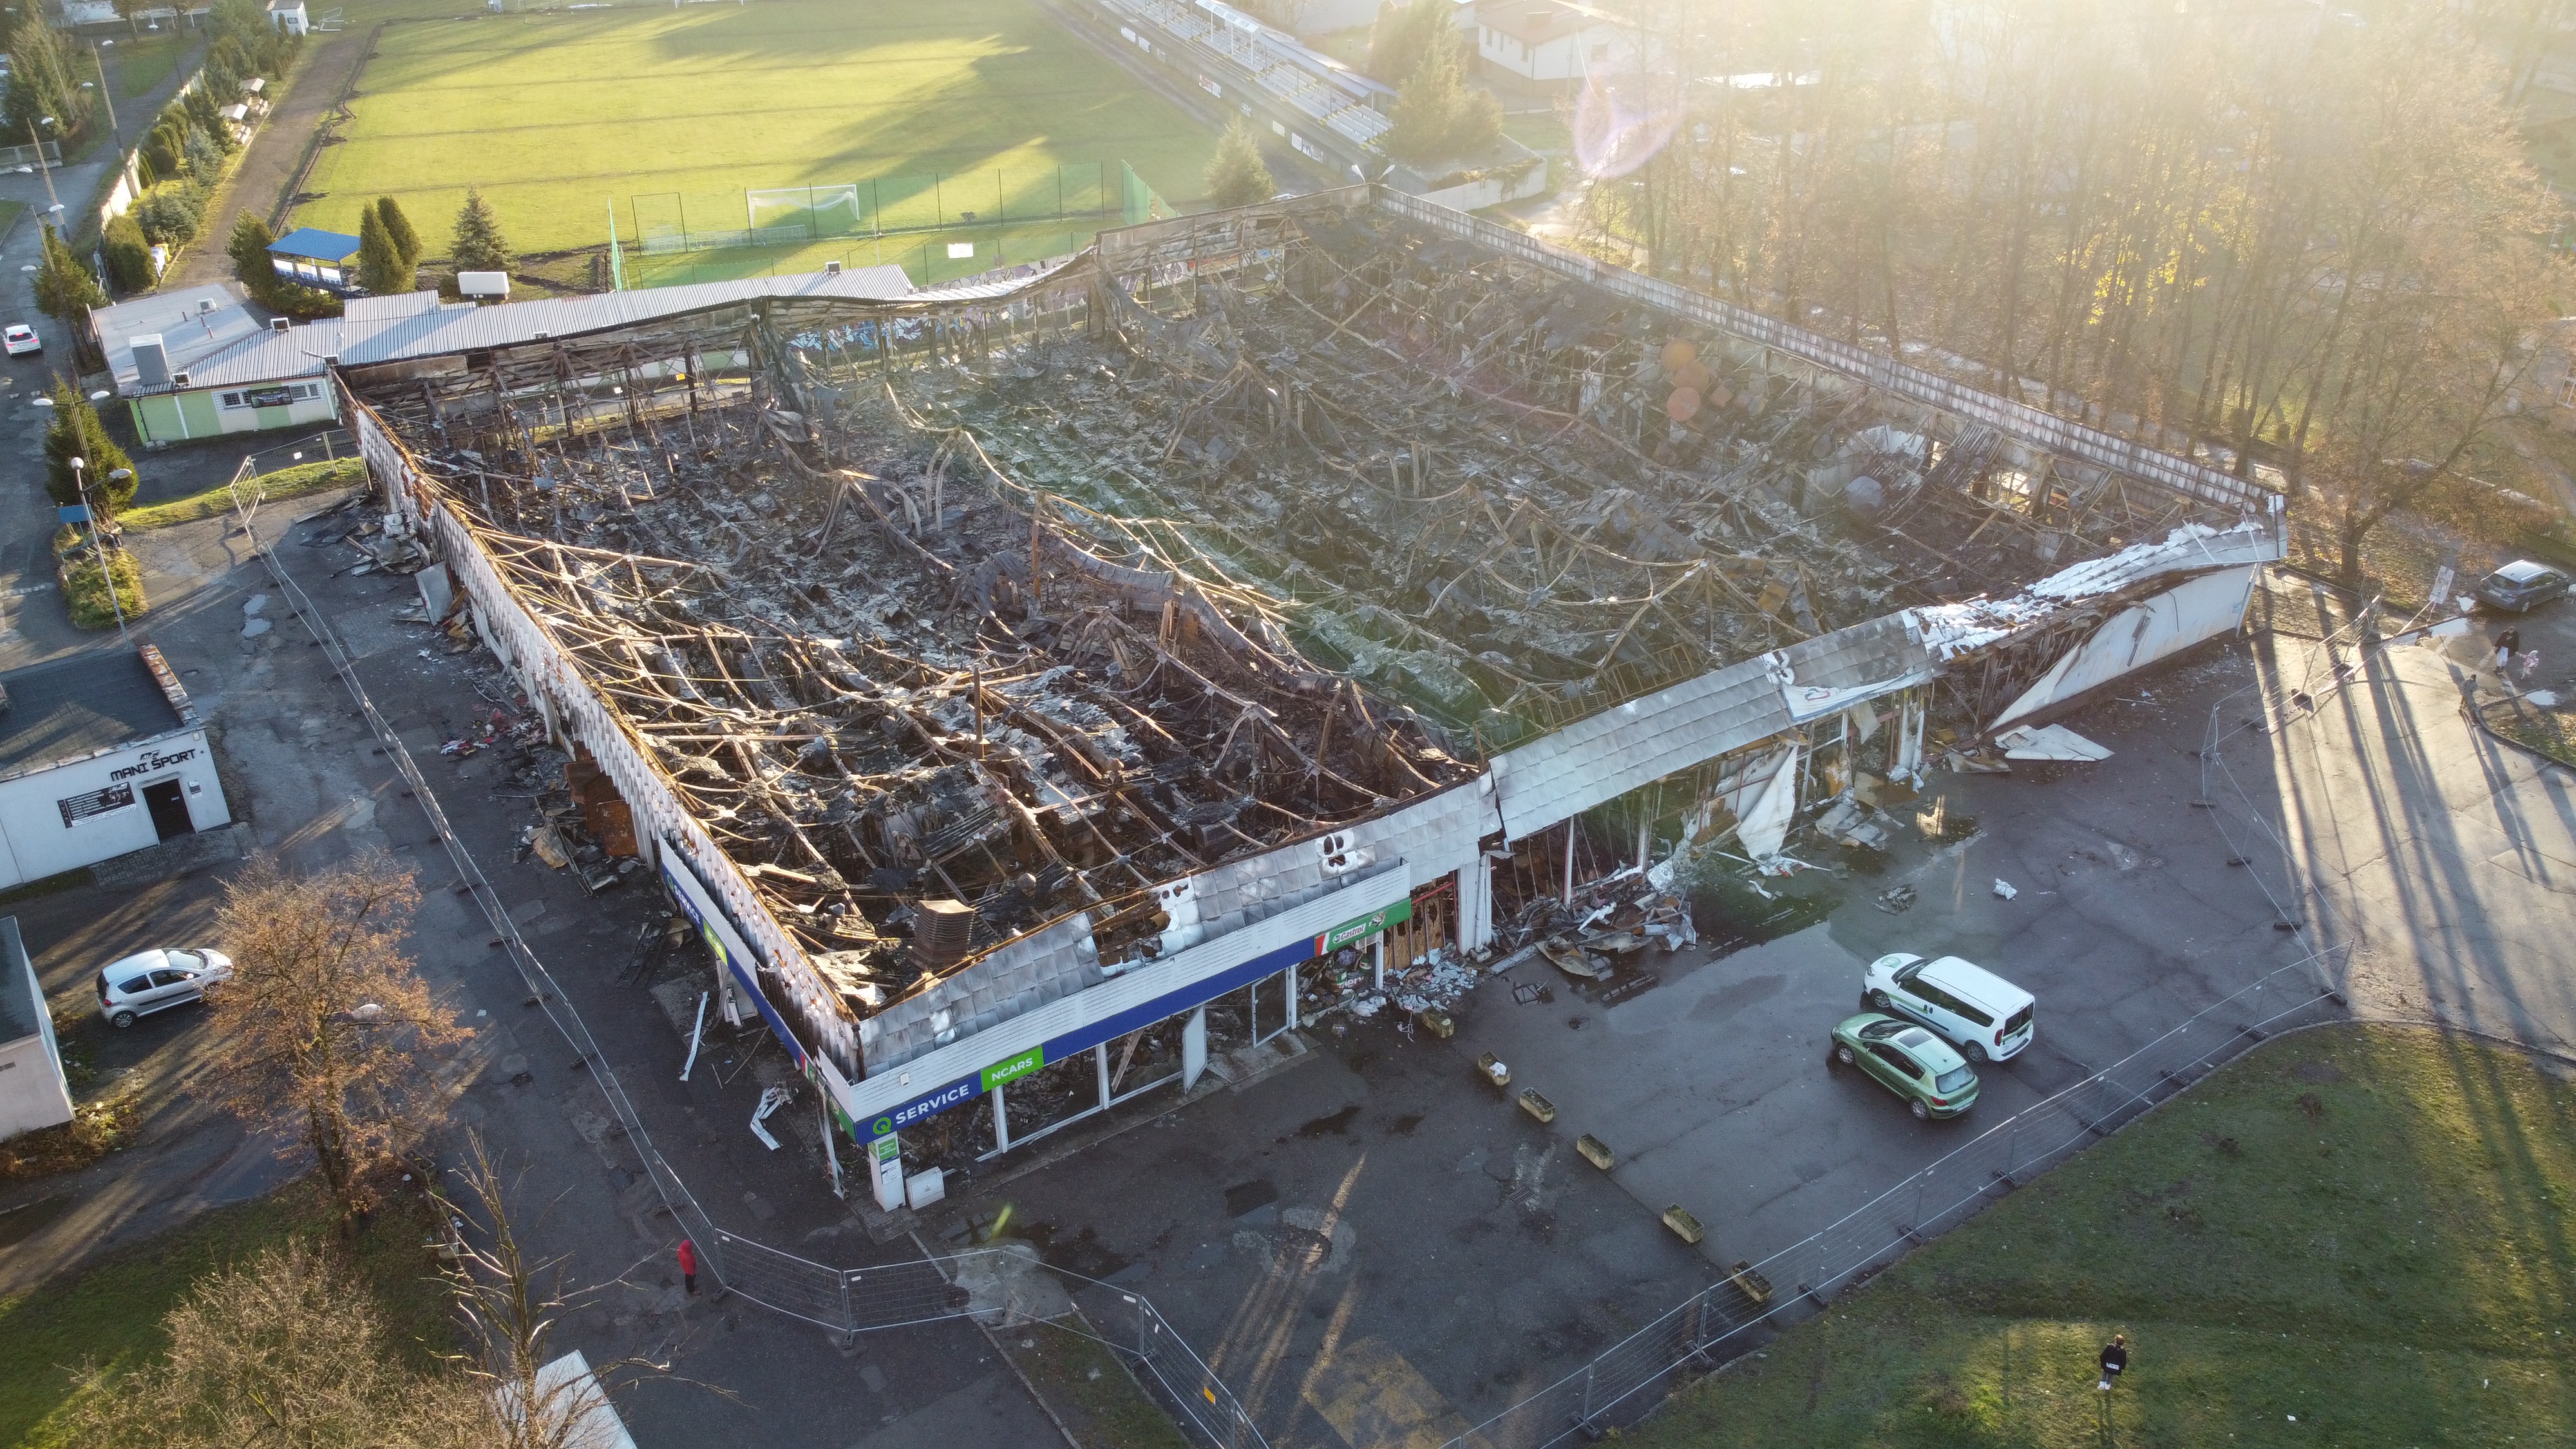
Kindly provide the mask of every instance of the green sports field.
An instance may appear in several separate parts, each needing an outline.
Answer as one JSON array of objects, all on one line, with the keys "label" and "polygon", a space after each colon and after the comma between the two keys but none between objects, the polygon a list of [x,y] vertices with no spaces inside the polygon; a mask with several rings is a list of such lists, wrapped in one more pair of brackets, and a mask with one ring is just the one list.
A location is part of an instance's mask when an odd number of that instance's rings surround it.
[{"label": "green sports field", "polygon": [[482,189],[516,250],[542,253],[605,243],[613,204],[622,242],[637,244],[637,197],[681,197],[692,228],[742,225],[742,190],[949,175],[1014,198],[1054,192],[1060,167],[1129,163],[1151,188],[1185,206],[1198,196],[1214,136],[1024,0],[756,0],[749,4],[629,4],[548,14],[485,14],[388,24],[360,79],[344,141],[324,149],[292,221],[355,233],[359,206],[381,193],[398,197],[437,254],[468,185]]}]

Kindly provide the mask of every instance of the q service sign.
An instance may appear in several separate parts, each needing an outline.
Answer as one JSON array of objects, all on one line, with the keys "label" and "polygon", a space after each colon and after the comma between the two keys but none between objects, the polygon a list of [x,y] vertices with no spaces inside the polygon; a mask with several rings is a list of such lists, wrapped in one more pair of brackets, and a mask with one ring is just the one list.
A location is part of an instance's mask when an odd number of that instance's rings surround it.
[{"label": "q service sign", "polygon": [[982,1070],[974,1077],[963,1079],[874,1119],[867,1125],[870,1137],[880,1138],[1030,1074],[1046,1064],[1045,1049],[1041,1043]]}]

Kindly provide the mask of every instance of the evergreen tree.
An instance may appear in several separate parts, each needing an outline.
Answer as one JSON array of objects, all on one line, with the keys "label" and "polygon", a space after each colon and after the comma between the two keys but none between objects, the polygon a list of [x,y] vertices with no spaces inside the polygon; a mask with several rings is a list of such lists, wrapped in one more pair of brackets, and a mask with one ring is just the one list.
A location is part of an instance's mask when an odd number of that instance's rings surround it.
[{"label": "evergreen tree", "polygon": [[218,56],[212,56],[201,66],[199,74],[200,87],[219,108],[240,100],[240,80],[236,72]]},{"label": "evergreen tree", "polygon": [[456,271],[507,271],[511,265],[511,255],[496,218],[477,190],[469,188],[468,195],[457,216],[449,260]]},{"label": "evergreen tree", "polygon": [[188,135],[184,150],[185,159],[190,177],[201,187],[210,190],[222,177],[223,153],[219,146],[202,132],[191,130]]},{"label": "evergreen tree", "polygon": [[358,272],[359,283],[370,292],[380,296],[401,294],[413,290],[414,272],[388,230],[378,209],[371,206],[362,211]]},{"label": "evergreen tree", "polygon": [[1368,74],[1389,84],[1400,85],[1420,67],[1422,59],[1436,48],[1462,44],[1453,28],[1447,0],[1414,0],[1406,4],[1382,3],[1370,33],[1368,53],[1364,68]]},{"label": "evergreen tree", "polygon": [[[133,499],[139,483],[129,456],[109,437],[96,411],[75,385],[57,375],[51,394],[53,409],[44,444],[47,472],[46,490],[56,503],[67,506],[81,502],[79,482],[69,461],[75,457],[83,458],[90,503],[111,516]],[[111,476],[120,469],[128,475],[121,479]]]},{"label": "evergreen tree", "polygon": [[186,94],[183,103],[188,120],[209,136],[228,154],[237,149],[240,143],[231,123],[222,118],[218,104],[202,85]]},{"label": "evergreen tree", "polygon": [[165,116],[155,124],[141,145],[142,161],[156,179],[170,179],[181,175],[188,133],[185,123]]},{"label": "evergreen tree", "polygon": [[249,210],[243,210],[226,245],[227,255],[233,260],[236,277],[256,293],[279,280],[267,248],[276,240],[274,233],[264,220]]},{"label": "evergreen tree", "polygon": [[120,215],[109,221],[103,230],[102,247],[110,274],[117,288],[128,295],[148,289],[154,280],[149,244],[139,225],[131,215]]},{"label": "evergreen tree", "polygon": [[374,209],[381,218],[387,234],[394,243],[405,265],[416,268],[422,256],[421,238],[393,197],[387,196],[378,199]]},{"label": "evergreen tree", "polygon": [[94,278],[64,244],[50,223],[42,224],[43,261],[35,281],[39,309],[70,326],[79,338],[87,335],[87,310],[106,305],[107,299]]},{"label": "evergreen tree", "polygon": [[1240,114],[1229,124],[1203,177],[1213,204],[1220,208],[1242,206],[1267,199],[1279,190],[1261,155],[1253,133]]},{"label": "evergreen tree", "polygon": [[1388,154],[1409,163],[1429,164],[1461,158],[1491,146],[1501,133],[1500,103],[1488,92],[1465,85],[1459,46],[1446,44],[1434,46],[1400,88],[1382,144]]},{"label": "evergreen tree", "polygon": [[38,6],[28,5],[7,34],[11,67],[3,109],[13,143],[24,143],[31,135],[59,141],[78,125],[83,113],[68,53],[58,32],[46,22]]}]

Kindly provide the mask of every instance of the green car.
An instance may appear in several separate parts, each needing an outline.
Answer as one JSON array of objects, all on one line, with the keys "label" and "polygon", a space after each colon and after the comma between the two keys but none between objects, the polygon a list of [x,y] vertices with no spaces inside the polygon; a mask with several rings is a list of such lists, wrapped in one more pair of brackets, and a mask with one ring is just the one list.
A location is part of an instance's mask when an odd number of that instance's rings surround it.
[{"label": "green car", "polygon": [[1909,1110],[1919,1120],[1953,1117],[1967,1111],[1977,1098],[1979,1083],[1975,1073],[1955,1049],[1919,1025],[1884,1014],[1869,1012],[1850,1017],[1833,1028],[1832,1063],[1858,1067],[1906,1100]]}]

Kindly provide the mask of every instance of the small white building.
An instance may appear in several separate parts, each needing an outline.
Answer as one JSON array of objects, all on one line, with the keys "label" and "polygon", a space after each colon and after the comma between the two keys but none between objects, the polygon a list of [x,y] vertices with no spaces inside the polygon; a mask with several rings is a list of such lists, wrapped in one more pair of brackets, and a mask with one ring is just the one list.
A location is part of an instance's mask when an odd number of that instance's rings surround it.
[{"label": "small white building", "polygon": [[1475,17],[1478,54],[1488,79],[1554,89],[1580,85],[1588,75],[1625,74],[1646,68],[1648,43],[1642,29],[1617,15],[1569,0],[1478,0]]},{"label": "small white building", "polygon": [[146,645],[130,653],[109,647],[0,674],[0,888],[59,874],[232,821],[202,720],[157,648]]},{"label": "small white building", "polygon": [[278,30],[291,34],[301,35],[307,33],[309,27],[304,0],[268,0],[267,12],[270,23]]},{"label": "small white building", "polygon": [[0,1141],[72,1120],[74,1109],[44,995],[14,917],[0,917]]}]

